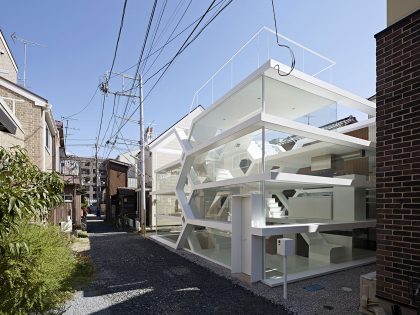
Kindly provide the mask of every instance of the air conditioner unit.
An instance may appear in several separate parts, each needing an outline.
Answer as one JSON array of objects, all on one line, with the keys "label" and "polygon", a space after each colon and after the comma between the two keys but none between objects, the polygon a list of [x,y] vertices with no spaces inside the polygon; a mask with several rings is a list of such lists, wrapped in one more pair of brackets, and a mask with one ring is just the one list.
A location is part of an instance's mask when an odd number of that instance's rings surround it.
[{"label": "air conditioner unit", "polygon": [[67,203],[72,203],[73,201],[73,195],[63,195],[64,202]]}]

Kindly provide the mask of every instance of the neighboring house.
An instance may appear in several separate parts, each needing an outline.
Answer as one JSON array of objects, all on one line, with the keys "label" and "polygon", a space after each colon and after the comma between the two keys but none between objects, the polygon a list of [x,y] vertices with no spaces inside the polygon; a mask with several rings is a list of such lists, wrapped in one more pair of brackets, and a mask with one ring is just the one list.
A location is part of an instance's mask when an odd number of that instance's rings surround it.
[{"label": "neighboring house", "polygon": [[[126,187],[132,188],[136,188],[138,187],[138,183],[139,177],[138,179],[139,170],[138,172],[139,166],[139,160],[138,158],[139,150],[132,150],[134,151],[130,151],[123,153],[119,154],[116,158],[116,160],[126,163],[130,164],[130,167],[128,171],[128,186]],[[147,155],[145,156],[146,174],[146,186],[148,186],[148,181],[147,179],[151,177],[149,175],[148,177],[147,166],[149,164],[149,160]]]},{"label": "neighboring house", "polygon": [[13,145],[22,145],[28,152],[31,161],[43,171],[59,169],[59,137],[50,104],[49,105],[48,100],[17,84],[17,66],[3,35],[0,30],[0,95],[1,99],[0,112],[0,122],[3,127],[0,136],[0,143],[4,144],[9,147]]},{"label": "neighboring house", "polygon": [[64,230],[70,229],[74,225],[78,228],[80,228],[81,222],[81,194],[79,190],[81,186],[80,183],[80,172],[79,161],[78,161],[72,157],[67,156],[65,148],[64,135],[64,129],[63,122],[59,121],[56,121],[56,125],[58,130],[60,141],[59,153],[60,161],[60,167],[59,172],[65,184],[64,189],[64,203],[58,207],[51,210],[49,215],[50,221],[56,224],[60,224]]},{"label": "neighboring house", "polygon": [[[153,183],[154,204],[156,211],[157,240],[176,249],[183,248],[238,273],[248,275],[251,282],[261,281],[271,287],[283,282],[282,259],[276,252],[277,239],[285,237],[293,240],[292,254],[288,260],[289,280],[295,280],[369,263],[375,262],[375,123],[376,107],[374,103],[296,69],[289,76],[279,76],[279,71],[287,73],[290,68],[273,59],[269,59],[215,102],[207,109],[194,118],[188,131],[177,128],[172,129],[173,136],[162,138],[161,142],[175,141],[172,148],[156,146],[157,151],[177,153],[163,162],[153,151],[153,163],[157,159],[161,164],[153,167],[156,179]],[[355,116],[338,116],[350,112]]]},{"label": "neighboring house", "polygon": [[419,69],[420,61],[420,2],[416,0],[387,0],[387,28],[375,35],[376,40],[377,102],[377,201],[377,249],[376,296],[387,314],[419,314],[420,304],[420,105],[420,74]]},{"label": "neighboring house", "polygon": [[105,197],[103,201],[105,203],[106,211],[105,209],[106,220],[111,221],[117,217],[116,206],[117,206],[116,202],[117,198],[115,197],[118,192],[118,188],[122,188],[127,187],[128,181],[128,177],[127,175],[130,164],[119,161],[112,159],[108,159],[103,162],[103,164],[106,169],[107,174],[106,183]]},{"label": "neighboring house", "polygon": [[0,28],[0,76],[1,76],[12,82],[17,82],[18,67],[7,42]]},{"label": "neighboring house", "polygon": [[0,98],[0,146],[8,148],[18,145],[19,146],[24,147],[24,142],[25,136],[21,122],[17,118],[5,101],[1,96]]}]

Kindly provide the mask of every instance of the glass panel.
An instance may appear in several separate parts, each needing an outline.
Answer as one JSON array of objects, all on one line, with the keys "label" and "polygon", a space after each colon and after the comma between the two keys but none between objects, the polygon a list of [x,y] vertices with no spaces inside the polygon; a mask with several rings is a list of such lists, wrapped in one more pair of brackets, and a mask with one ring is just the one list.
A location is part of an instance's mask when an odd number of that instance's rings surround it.
[{"label": "glass panel", "polygon": [[234,186],[227,186],[194,191],[190,203],[193,212],[196,218],[230,222],[231,220],[231,199],[232,195],[255,193],[260,193],[261,189],[261,184],[257,182]]},{"label": "glass panel", "polygon": [[196,225],[194,229],[188,237],[188,244],[184,247],[189,249],[194,253],[202,255],[228,266],[231,266],[231,233],[226,231],[222,231],[217,229],[208,228]]},{"label": "glass panel", "polygon": [[168,240],[175,243],[179,235],[182,227],[181,216],[182,212],[178,205],[178,201],[176,196],[168,195],[156,195],[156,232],[158,236],[161,236]]},{"label": "glass panel", "polygon": [[162,171],[156,173],[156,188],[157,190],[166,191],[170,191],[175,190],[176,185],[179,175],[180,171],[180,167],[176,167],[171,169],[166,169]]},{"label": "glass panel", "polygon": [[260,77],[215,107],[210,109],[193,125],[190,137],[190,142],[193,146],[206,140],[218,135],[224,131],[229,129],[251,117],[262,110],[262,79]]},{"label": "glass panel", "polygon": [[276,235],[266,239],[266,249],[265,262],[266,278],[277,278],[283,276],[283,256],[277,255],[276,242],[278,238],[286,237],[294,239],[295,243],[295,254],[288,257],[287,264],[288,270],[288,274],[292,274],[302,272],[349,261],[374,257],[376,248],[374,228],[361,229],[334,231],[319,233],[302,233],[282,235]]},{"label": "glass panel", "polygon": [[266,129],[265,132],[265,170],[275,170],[281,172],[328,177],[333,177],[356,174],[369,176],[369,159],[366,151],[350,147],[316,140],[304,137]]},{"label": "glass panel", "polygon": [[190,173],[192,181],[196,184],[223,180],[245,176],[254,175],[261,172],[262,142],[262,131],[258,130],[254,132],[199,155],[195,159]]}]

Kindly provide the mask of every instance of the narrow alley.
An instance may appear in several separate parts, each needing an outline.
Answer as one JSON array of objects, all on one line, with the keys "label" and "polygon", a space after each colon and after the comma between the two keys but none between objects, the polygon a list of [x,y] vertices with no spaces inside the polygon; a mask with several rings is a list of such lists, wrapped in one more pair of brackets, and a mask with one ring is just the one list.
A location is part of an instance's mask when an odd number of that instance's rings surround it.
[{"label": "narrow alley", "polygon": [[255,295],[243,288],[169,251],[152,241],[131,232],[116,229],[104,222],[93,217],[89,217],[88,228],[91,248],[86,254],[90,256],[95,266],[96,277],[92,284],[84,291],[77,292],[73,300],[67,304],[65,314],[215,314],[291,314],[283,308]]}]

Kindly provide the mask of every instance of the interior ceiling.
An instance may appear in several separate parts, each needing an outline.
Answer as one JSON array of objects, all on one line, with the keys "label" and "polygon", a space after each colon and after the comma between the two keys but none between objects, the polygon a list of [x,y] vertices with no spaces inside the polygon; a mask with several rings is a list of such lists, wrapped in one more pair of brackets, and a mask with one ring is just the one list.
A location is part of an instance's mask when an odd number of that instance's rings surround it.
[{"label": "interior ceiling", "polygon": [[[266,88],[266,113],[292,120],[314,112],[322,108],[323,108],[336,103],[334,101],[308,92],[277,80],[266,78],[265,82]],[[337,117],[331,117],[333,122]]]}]

